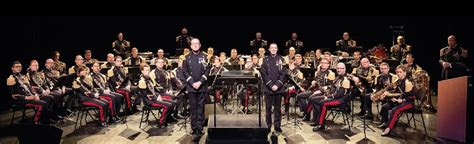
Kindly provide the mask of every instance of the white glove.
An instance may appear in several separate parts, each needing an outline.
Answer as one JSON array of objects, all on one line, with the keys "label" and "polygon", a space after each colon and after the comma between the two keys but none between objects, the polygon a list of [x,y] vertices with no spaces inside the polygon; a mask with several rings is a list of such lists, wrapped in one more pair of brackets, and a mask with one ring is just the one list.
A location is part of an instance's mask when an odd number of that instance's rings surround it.
[{"label": "white glove", "polygon": [[99,98],[99,94],[98,93],[94,93],[94,97],[97,98]]}]

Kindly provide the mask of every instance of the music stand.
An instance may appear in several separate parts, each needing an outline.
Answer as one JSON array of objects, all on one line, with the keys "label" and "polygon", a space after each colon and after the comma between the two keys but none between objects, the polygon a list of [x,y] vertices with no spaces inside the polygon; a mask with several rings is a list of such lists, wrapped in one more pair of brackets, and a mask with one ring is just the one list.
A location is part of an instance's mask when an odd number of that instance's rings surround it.
[{"label": "music stand", "polygon": [[224,68],[228,69],[230,71],[238,71],[242,70],[242,65],[224,65]]},{"label": "music stand", "polygon": [[[295,95],[294,100],[295,104],[293,104],[293,109],[295,114],[294,117],[294,122],[289,122],[290,120],[289,116],[290,114],[288,113],[287,123],[285,125],[293,124],[294,128],[299,128],[301,130],[303,129],[299,126],[303,124],[304,123],[302,123],[298,120],[297,119],[297,114],[295,113],[297,113],[296,109],[297,111],[296,102],[296,97]],[[289,83],[290,84],[294,85],[296,90],[299,91],[301,91],[301,88],[299,86],[298,87],[296,82],[293,78],[292,79],[290,75],[286,75]]]},{"label": "music stand", "polygon": [[[186,124],[187,126],[187,119],[189,118],[189,114],[186,114],[184,117],[184,121],[180,123],[176,124],[179,126],[181,126],[179,130],[177,131],[181,131],[184,127],[185,132],[187,128]],[[183,88],[175,95],[178,96],[186,92],[186,87]],[[184,108],[187,104],[188,106],[187,100],[184,100],[183,103],[183,110],[184,112],[186,108]],[[183,97],[186,95],[184,95],[180,98],[183,100]]]},{"label": "music stand", "polygon": [[300,68],[300,71],[303,73],[304,77],[308,78],[312,78],[314,77],[314,73],[315,73],[317,69],[315,68]]}]

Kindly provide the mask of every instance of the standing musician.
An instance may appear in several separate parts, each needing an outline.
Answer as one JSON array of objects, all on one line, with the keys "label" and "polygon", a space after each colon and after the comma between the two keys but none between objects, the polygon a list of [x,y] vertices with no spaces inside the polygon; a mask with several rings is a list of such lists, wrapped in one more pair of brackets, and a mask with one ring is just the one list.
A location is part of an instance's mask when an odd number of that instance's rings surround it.
[{"label": "standing musician", "polygon": [[266,122],[270,130],[272,126],[272,105],[274,108],[274,120],[275,118],[274,124],[275,131],[282,133],[281,126],[281,100],[285,91],[284,84],[283,82],[285,81],[287,72],[286,68],[283,65],[283,58],[279,55],[277,55],[278,48],[276,43],[269,44],[270,55],[264,58],[260,73],[262,77],[264,85],[263,91],[265,96],[266,110]]},{"label": "standing musician", "polygon": [[86,66],[79,66],[77,69],[77,74],[76,72],[77,78],[73,81],[72,86],[72,88],[76,91],[79,96],[79,100],[82,105],[88,106],[95,107],[99,109],[99,112],[100,126],[103,127],[107,126],[106,117],[106,116],[110,116],[108,114],[108,109],[112,110],[113,108],[109,101],[104,98],[104,96],[101,96],[97,90],[98,89],[94,89],[92,79],[88,73]]},{"label": "standing musician", "polygon": [[159,123],[159,127],[163,129],[170,125],[168,124],[173,121],[173,118],[171,117],[171,113],[173,113],[174,108],[176,104],[175,102],[168,99],[164,98],[156,88],[153,81],[149,76],[150,72],[150,67],[148,64],[144,63],[140,65],[141,74],[139,82],[138,87],[140,90],[141,97],[143,98],[144,104],[150,107],[158,107],[162,109],[163,110],[160,117]]},{"label": "standing musician", "polygon": [[115,64],[107,71],[107,76],[109,80],[110,85],[114,88],[117,93],[119,93],[123,95],[125,100],[126,108],[124,111],[128,114],[132,114],[132,109],[133,109],[134,112],[137,108],[135,107],[138,102],[138,100],[136,100],[134,106],[132,107],[131,102],[131,93],[130,95],[131,90],[130,89],[131,85],[130,78],[128,74],[128,68],[123,66],[122,61],[122,57],[120,56],[116,56],[114,62],[115,60]]},{"label": "standing musician", "polygon": [[112,44],[113,52],[117,55],[119,55],[125,58],[129,56],[130,50],[130,42],[124,39],[123,33],[119,33],[117,36],[117,40],[115,40]]},{"label": "standing musician", "polygon": [[190,103],[192,132],[191,134],[196,135],[204,135],[203,129],[204,123],[204,108],[205,96],[207,89],[207,77],[209,74],[210,66],[207,62],[207,58],[200,50],[201,44],[199,39],[193,38],[191,41],[191,46],[192,52],[186,56],[185,60],[183,63],[183,71],[186,78],[186,90],[187,90]]},{"label": "standing musician", "polygon": [[287,41],[286,41],[285,45],[285,49],[284,54],[288,54],[288,51],[290,47],[294,47],[296,51],[296,53],[302,53],[303,43],[301,40],[299,40],[296,32],[293,32],[291,36],[291,39]]},{"label": "standing musician", "polygon": [[395,82],[397,87],[392,90],[394,91],[386,91],[381,95],[379,99],[388,98],[387,102],[382,106],[381,112],[382,120],[382,124],[377,127],[382,128],[386,128],[381,135],[385,136],[389,135],[395,124],[400,113],[413,107],[413,102],[414,98],[413,93],[413,84],[406,76],[406,67],[402,65],[398,65],[396,69],[397,76],[399,77],[399,80]]},{"label": "standing musician", "polygon": [[349,48],[353,48],[357,47],[356,41],[351,39],[348,32],[344,32],[343,35],[342,39],[341,39],[337,41],[336,42],[336,46],[339,51],[342,51],[342,56],[349,56],[349,54],[347,52]]},{"label": "standing musician", "polygon": [[266,40],[262,39],[262,34],[261,32],[257,32],[256,34],[256,38],[254,40],[250,41],[250,47],[251,53],[249,54],[258,54],[258,49],[260,48],[267,47],[268,43]]}]

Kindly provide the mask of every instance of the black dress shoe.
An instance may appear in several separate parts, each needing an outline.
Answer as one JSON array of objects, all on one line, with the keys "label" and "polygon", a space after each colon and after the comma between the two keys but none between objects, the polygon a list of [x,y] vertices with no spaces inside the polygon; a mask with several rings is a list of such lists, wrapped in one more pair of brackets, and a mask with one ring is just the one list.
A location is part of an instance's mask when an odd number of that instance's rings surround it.
[{"label": "black dress shoe", "polygon": [[373,115],[370,114],[368,115],[361,116],[361,118],[369,120],[373,120]]},{"label": "black dress shoe", "polygon": [[98,125],[101,127],[107,127],[107,126],[106,122],[102,122]]},{"label": "black dress shoe", "polygon": [[309,125],[312,126],[314,127],[320,125],[316,123],[312,123],[312,124]]},{"label": "black dress shoe", "polygon": [[197,130],[193,130],[188,134],[195,135],[197,132]]},{"label": "black dress shoe", "polygon": [[315,126],[313,129],[313,131],[320,131],[325,129],[325,126],[323,125],[317,125],[319,126]]},{"label": "black dress shoe", "polygon": [[199,129],[196,133],[196,135],[202,136],[203,134],[204,136],[204,132],[200,130]]},{"label": "black dress shoe", "polygon": [[391,129],[390,128],[386,128],[382,134],[380,135],[383,136],[389,136],[391,131]]},{"label": "black dress shoe", "polygon": [[303,118],[303,121],[310,121],[310,115],[309,114],[305,114]]}]

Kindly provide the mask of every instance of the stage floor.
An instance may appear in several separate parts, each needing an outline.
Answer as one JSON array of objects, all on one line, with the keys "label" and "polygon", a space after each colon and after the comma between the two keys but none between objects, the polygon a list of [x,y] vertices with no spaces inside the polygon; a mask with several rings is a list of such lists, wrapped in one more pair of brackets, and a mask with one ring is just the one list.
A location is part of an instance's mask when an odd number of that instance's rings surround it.
[{"label": "stage floor", "polygon": [[[350,131],[343,123],[342,117],[337,118],[334,122],[328,121],[330,124],[326,131],[318,132],[313,132],[309,122],[304,122],[300,125],[301,129],[295,128],[293,124],[287,124],[288,121],[286,115],[282,120],[282,125],[283,133],[278,135],[278,143],[372,143],[382,143],[386,144],[405,143],[437,143],[454,142],[436,137],[436,129],[437,121],[436,114],[427,111],[424,116],[429,137],[425,136],[423,129],[423,125],[419,122],[416,123],[416,129],[413,128],[413,123],[405,130],[402,128],[407,126],[406,121],[406,116],[403,116],[397,126],[392,132],[390,137],[380,137],[382,129],[376,128],[377,124],[367,121],[367,123],[375,132],[368,129],[366,131],[368,141],[363,141],[364,135],[363,129],[361,128],[362,122],[357,116],[354,116],[354,124]],[[89,122],[80,126],[74,132],[74,127],[76,116],[74,115],[70,116],[62,123],[55,125],[63,129],[62,143],[82,143],[87,144],[92,143],[96,144],[147,143],[191,143],[192,136],[187,134],[190,130],[190,123],[187,124],[187,129],[181,129],[176,123],[166,129],[161,129],[156,127],[156,122],[143,123],[141,130],[139,127],[141,112],[128,117],[126,123],[111,124],[108,128],[101,128],[97,126],[97,122],[93,121],[89,118]],[[0,123],[1,127],[10,125],[11,111],[1,112]],[[0,139],[0,143],[17,143],[17,137],[4,137]],[[359,104],[358,100],[355,104],[355,113],[359,112]],[[199,139],[199,143],[205,143],[206,135]],[[373,107],[375,114],[377,112],[375,103]],[[433,97],[433,103],[436,104],[436,97]],[[32,111],[28,111],[28,115],[33,115]],[[420,119],[419,115],[415,115],[416,119]],[[264,111],[262,111],[262,120],[264,117]],[[17,112],[17,122],[20,116]],[[151,115],[150,120],[155,120]],[[252,109],[256,111],[255,105]],[[294,119],[290,118],[290,123]]]}]

